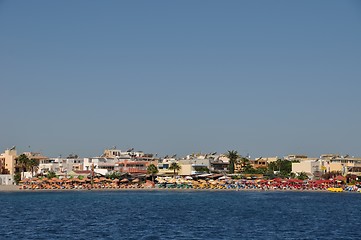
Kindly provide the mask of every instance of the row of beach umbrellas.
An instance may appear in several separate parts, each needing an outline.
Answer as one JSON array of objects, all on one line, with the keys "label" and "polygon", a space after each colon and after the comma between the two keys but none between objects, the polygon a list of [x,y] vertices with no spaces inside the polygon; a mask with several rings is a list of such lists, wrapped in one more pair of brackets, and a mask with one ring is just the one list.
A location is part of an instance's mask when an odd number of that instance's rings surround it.
[{"label": "row of beach umbrellas", "polygon": [[[27,178],[20,181],[20,183],[86,183],[90,183],[92,180],[89,178],[85,178],[81,179],[77,178],[64,178],[60,179],[55,177],[50,179],[46,178],[39,178],[33,177],[35,178]],[[128,183],[130,182],[135,183],[139,183],[141,179],[137,178],[136,178],[132,180],[125,178],[121,180],[117,179],[108,179],[104,177],[99,177],[101,178],[94,178],[93,181],[94,183],[102,183],[106,182],[119,183],[117,182],[124,183]]]}]

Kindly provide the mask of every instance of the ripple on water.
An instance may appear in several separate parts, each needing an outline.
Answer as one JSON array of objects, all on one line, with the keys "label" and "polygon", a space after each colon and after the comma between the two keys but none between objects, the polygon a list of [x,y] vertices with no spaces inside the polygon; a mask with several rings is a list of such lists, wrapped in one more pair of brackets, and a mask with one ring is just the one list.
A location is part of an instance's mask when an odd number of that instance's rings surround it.
[{"label": "ripple on water", "polygon": [[156,192],[144,192],[140,191],[124,192],[28,192],[0,194],[1,203],[0,226],[2,230],[2,238],[7,239],[148,239],[283,239],[357,239],[361,236],[359,230],[361,225],[357,219],[361,208],[361,194],[345,194],[296,192]]}]

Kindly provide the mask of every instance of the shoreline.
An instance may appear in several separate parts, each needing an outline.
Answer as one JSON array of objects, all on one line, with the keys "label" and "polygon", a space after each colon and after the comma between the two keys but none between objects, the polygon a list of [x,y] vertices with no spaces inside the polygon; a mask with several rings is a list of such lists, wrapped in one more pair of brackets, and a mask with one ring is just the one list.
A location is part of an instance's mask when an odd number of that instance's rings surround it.
[{"label": "shoreline", "polygon": [[[318,192],[331,193],[331,191],[325,190],[313,190],[307,189],[303,190],[287,189],[271,189],[267,190],[257,189],[238,189],[240,190],[234,189],[194,189],[190,188],[186,189],[168,188],[170,189],[164,188],[120,188],[116,189],[112,188],[99,189],[33,189],[35,190],[29,189],[20,189],[18,185],[0,185],[0,193],[9,192],[33,192],[31,193],[38,192],[86,192],[90,191],[95,192],[115,192],[120,191],[124,192],[131,191],[144,191],[167,192],[301,192]],[[349,193],[356,193],[358,192],[346,191],[342,192]]]},{"label": "shoreline", "polygon": [[0,192],[7,192],[22,191],[20,190],[18,185],[0,185]]}]

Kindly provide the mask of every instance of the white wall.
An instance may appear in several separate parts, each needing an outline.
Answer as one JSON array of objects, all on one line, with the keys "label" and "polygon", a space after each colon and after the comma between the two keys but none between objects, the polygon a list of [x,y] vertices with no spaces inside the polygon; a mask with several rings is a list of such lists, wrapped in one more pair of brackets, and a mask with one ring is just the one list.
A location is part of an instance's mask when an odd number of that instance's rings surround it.
[{"label": "white wall", "polygon": [[1,174],[0,177],[0,185],[12,185],[14,184],[13,177],[13,176],[9,174],[10,175]]}]

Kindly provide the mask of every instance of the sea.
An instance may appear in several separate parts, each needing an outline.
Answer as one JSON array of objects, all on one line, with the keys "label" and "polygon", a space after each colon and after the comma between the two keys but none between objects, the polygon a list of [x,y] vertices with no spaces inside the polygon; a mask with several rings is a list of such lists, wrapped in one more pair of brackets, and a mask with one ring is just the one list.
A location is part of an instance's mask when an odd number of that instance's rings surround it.
[{"label": "sea", "polygon": [[30,192],[0,192],[0,239],[152,239],[305,239],[361,239],[361,193],[301,192],[293,192],[225,191],[153,191],[104,191]]}]

